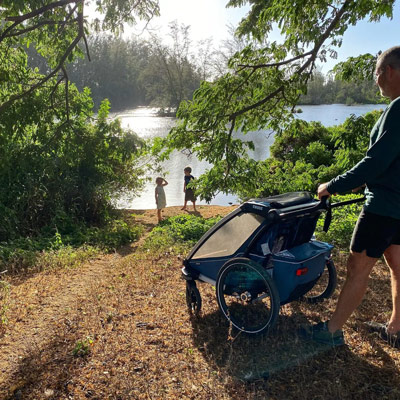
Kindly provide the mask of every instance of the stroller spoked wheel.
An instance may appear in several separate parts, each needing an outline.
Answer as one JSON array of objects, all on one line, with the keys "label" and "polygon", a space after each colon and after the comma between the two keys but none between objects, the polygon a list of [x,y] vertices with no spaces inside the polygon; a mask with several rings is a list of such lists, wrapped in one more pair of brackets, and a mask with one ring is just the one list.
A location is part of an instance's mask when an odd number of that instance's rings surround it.
[{"label": "stroller spoked wheel", "polygon": [[188,308],[189,313],[193,315],[198,315],[201,309],[202,303],[201,296],[195,282],[191,280],[192,281],[186,281],[186,300]]},{"label": "stroller spoked wheel", "polygon": [[326,264],[322,274],[311,290],[304,295],[301,300],[310,304],[313,304],[321,302],[325,299],[330,297],[333,293],[336,287],[337,283],[337,274],[335,266],[332,260],[330,259],[326,261]]},{"label": "stroller spoked wheel", "polygon": [[261,266],[247,258],[238,257],[230,260],[223,265],[219,272],[216,283],[216,293],[218,305],[226,318],[235,328],[243,332],[251,334],[261,334],[266,333],[274,325],[279,314],[280,301],[278,292],[276,286],[268,272]]}]

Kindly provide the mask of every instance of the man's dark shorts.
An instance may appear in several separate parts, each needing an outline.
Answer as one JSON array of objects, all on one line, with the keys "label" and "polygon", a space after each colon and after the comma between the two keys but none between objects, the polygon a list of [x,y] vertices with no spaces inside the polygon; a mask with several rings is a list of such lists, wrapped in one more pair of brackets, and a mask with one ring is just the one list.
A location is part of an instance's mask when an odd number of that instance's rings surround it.
[{"label": "man's dark shorts", "polygon": [[363,209],[361,212],[354,230],[350,248],[354,252],[360,253],[366,250],[367,256],[374,258],[380,258],[388,247],[393,244],[400,245],[400,220],[391,217],[378,215],[368,212]]}]

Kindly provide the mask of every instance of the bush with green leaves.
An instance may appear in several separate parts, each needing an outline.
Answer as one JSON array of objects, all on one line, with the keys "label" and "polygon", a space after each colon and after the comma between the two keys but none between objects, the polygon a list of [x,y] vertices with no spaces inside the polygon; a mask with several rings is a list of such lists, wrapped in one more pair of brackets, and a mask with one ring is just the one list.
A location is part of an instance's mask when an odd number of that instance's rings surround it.
[{"label": "bush with green leaves", "polygon": [[[68,85],[68,108],[65,103],[65,83],[59,83],[54,88],[43,86],[22,100],[15,102],[2,111],[0,118],[0,218],[0,242],[20,237],[39,235],[45,227],[56,228],[62,234],[68,234],[73,227],[82,223],[87,225],[104,223],[110,214],[116,199],[127,194],[134,196],[140,192],[144,184],[146,175],[151,168],[146,155],[147,144],[131,131],[123,131],[119,120],[108,120],[110,103],[104,100],[96,117],[93,112],[93,103],[88,89],[79,92],[74,85]],[[21,76],[21,85],[41,77],[39,73],[23,67],[26,57],[16,50],[10,49],[9,55],[12,61],[26,73]],[[7,92],[7,85],[1,90]]]},{"label": "bush with green leaves", "polygon": [[[318,220],[317,227],[315,232],[317,239],[331,243],[340,249],[345,250],[349,248],[353,230],[362,208],[362,203],[356,203],[332,209],[332,220],[329,229],[327,233],[323,232],[323,228],[324,220],[323,216]],[[349,200],[355,198],[355,195],[345,195],[343,196],[333,196],[331,201],[337,202]]]},{"label": "bush with green leaves", "polygon": [[149,250],[154,251],[164,251],[171,248],[177,247],[182,250],[186,250],[193,245],[213,226],[221,219],[221,217],[217,217],[206,219],[192,215],[178,215],[164,220],[156,227],[152,230],[145,243],[144,247]]},{"label": "bush with green leaves", "polygon": [[62,235],[58,230],[52,234],[46,230],[46,235],[14,239],[7,242],[0,242],[0,272],[6,270],[10,273],[15,273],[22,270],[33,269],[38,270],[65,267],[73,267],[97,255],[101,252],[114,250],[126,244],[139,239],[144,229],[139,225],[132,226],[120,219],[110,219],[109,222],[99,227],[87,227],[83,224],[77,225],[68,234]]},{"label": "bush with green leaves", "polygon": [[[308,122],[301,120],[295,120],[287,128],[276,135],[274,143],[270,149],[270,157],[264,161],[254,162],[252,168],[248,172],[248,180],[237,180],[235,187],[236,193],[243,199],[258,197],[264,197],[287,192],[306,190],[315,193],[319,183],[326,182],[349,169],[363,158],[368,147],[370,131],[382,112],[373,111],[362,116],[357,117],[352,114],[343,124],[326,128],[320,122]],[[204,185],[200,188],[206,187],[207,182],[201,176],[199,180]]]}]

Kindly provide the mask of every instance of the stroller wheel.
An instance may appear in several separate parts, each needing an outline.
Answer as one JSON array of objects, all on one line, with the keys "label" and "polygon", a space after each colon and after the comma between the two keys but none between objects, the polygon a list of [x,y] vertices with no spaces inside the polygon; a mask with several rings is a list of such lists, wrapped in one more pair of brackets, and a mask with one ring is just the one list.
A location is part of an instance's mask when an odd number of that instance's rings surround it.
[{"label": "stroller wheel", "polygon": [[202,302],[200,293],[194,281],[186,281],[186,300],[188,308],[189,313],[193,315],[198,315],[201,309]]},{"label": "stroller wheel", "polygon": [[337,274],[335,266],[332,259],[327,260],[326,265],[322,274],[311,290],[304,295],[301,300],[311,304],[314,304],[322,301],[332,295],[336,287],[337,283]]},{"label": "stroller wheel", "polygon": [[216,292],[218,305],[226,318],[234,327],[243,332],[251,334],[262,334],[267,332],[274,325],[279,314],[280,301],[278,292],[276,286],[268,272],[258,264],[246,258],[239,257],[230,260],[224,264],[219,273],[216,283]]}]

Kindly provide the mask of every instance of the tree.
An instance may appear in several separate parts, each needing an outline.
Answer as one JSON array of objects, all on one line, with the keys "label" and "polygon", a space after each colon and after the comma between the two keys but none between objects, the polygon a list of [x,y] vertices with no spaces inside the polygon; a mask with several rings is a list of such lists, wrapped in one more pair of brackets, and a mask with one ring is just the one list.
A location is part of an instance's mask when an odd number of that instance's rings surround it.
[{"label": "tree", "polygon": [[133,39],[125,40],[120,37],[114,37],[110,35],[96,35],[88,40],[91,53],[91,60],[85,59],[76,59],[71,66],[69,74],[71,80],[81,89],[88,86],[91,90],[93,98],[96,108],[105,97],[110,100],[112,111],[124,109],[146,104],[145,93],[140,82],[140,76],[147,67],[149,63],[149,49],[144,40]]},{"label": "tree", "polygon": [[[169,150],[173,148],[181,150],[187,147],[195,152],[199,159],[207,161],[214,166],[199,179],[199,195],[208,200],[219,191],[234,192],[237,188],[237,183],[257,176],[257,164],[247,156],[247,148],[252,148],[252,143],[241,141],[233,133],[240,129],[244,134],[250,130],[273,129],[277,135],[290,123],[292,117],[290,112],[307,89],[307,84],[315,69],[317,61],[324,61],[328,57],[336,57],[335,46],[340,46],[344,34],[348,27],[365,18],[371,21],[379,21],[382,16],[392,17],[394,0],[315,0],[311,2],[303,0],[288,1],[276,0],[230,0],[227,6],[236,7],[249,2],[251,8],[248,14],[239,25],[237,33],[242,36],[248,36],[265,44],[261,46],[248,45],[230,59],[229,66],[232,72],[228,72],[214,82],[203,82],[199,90],[194,93],[193,101],[182,103],[178,111],[178,116],[181,120],[178,126],[172,130],[165,144]],[[276,25],[282,36],[282,42],[267,42],[268,35]]]},{"label": "tree", "polygon": [[[88,88],[80,92],[69,80],[68,65],[81,55],[86,45],[89,26],[85,19],[84,6],[95,2],[80,0],[67,0],[51,1],[47,0],[13,1],[5,0],[0,3],[0,218],[0,241],[9,240],[22,235],[33,236],[44,230],[66,233],[81,223],[91,224],[104,222],[113,206],[113,201],[127,191],[136,194],[143,186],[145,173],[149,167],[144,158],[147,145],[132,132],[123,131],[118,121],[108,121],[109,102],[105,99],[95,120],[93,110],[93,104]],[[159,10],[156,0],[135,1],[131,0],[96,0],[96,7],[105,13],[104,21],[95,21],[96,27],[116,32],[121,29],[123,22],[132,22],[136,18],[148,18]],[[32,44],[42,59],[41,71],[28,65],[28,51]]]},{"label": "tree", "polygon": [[[1,10],[0,51],[1,55],[0,77],[8,87],[0,92],[0,114],[14,102],[22,99],[33,92],[38,88],[48,83],[52,78],[57,77],[56,85],[63,81],[69,81],[66,65],[78,56],[83,56],[83,51],[78,45],[83,42],[88,56],[87,37],[89,33],[89,23],[86,18],[85,7],[96,4],[96,9],[104,15],[102,20],[96,19],[93,24],[94,29],[109,30],[114,33],[122,31],[124,22],[134,23],[137,19],[149,19],[159,12],[158,0],[145,0],[141,1],[131,0],[61,0],[57,1],[47,0],[5,0],[1,2]],[[18,48],[18,52],[24,52],[24,46],[29,47],[32,42],[38,52],[45,59],[49,69],[43,77],[24,82],[23,86],[18,84],[20,72],[8,63],[7,55],[11,48]],[[66,95],[66,106],[68,109],[68,85],[65,85]]]},{"label": "tree", "polygon": [[290,124],[276,139],[274,143],[270,148],[270,157],[266,160],[257,163],[255,179],[251,175],[248,180],[243,180],[237,184],[237,194],[243,199],[251,197],[265,197],[285,192],[304,190],[315,192],[319,183],[327,181],[347,170],[362,158],[368,148],[370,131],[381,114],[381,111],[374,111],[359,117],[351,116],[341,125],[329,127],[324,127],[318,122],[310,122],[294,119]]},{"label": "tree", "polygon": [[170,45],[165,44],[157,35],[153,34],[149,44],[150,52],[149,62],[146,69],[141,73],[141,81],[146,90],[147,98],[155,105],[168,108],[177,108],[182,101],[192,98],[193,92],[200,86],[200,73],[194,64],[193,57],[190,51],[191,44],[190,35],[190,26],[180,25],[175,21],[169,25],[172,44]]}]

